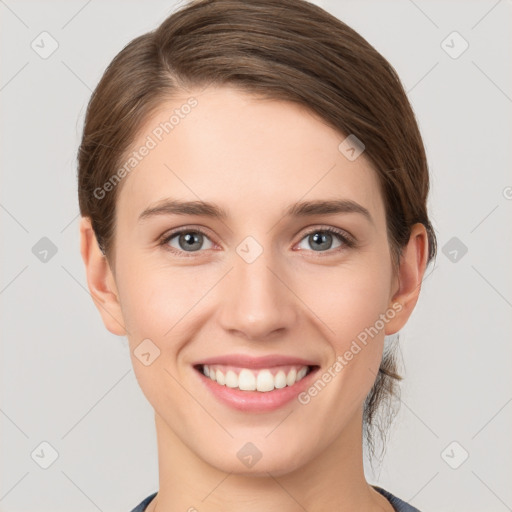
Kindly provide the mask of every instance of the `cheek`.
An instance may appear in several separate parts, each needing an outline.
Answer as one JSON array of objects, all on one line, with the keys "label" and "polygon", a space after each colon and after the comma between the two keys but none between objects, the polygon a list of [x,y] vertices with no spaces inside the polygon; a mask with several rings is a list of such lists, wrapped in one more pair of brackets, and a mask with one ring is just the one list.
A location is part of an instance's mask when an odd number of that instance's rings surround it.
[{"label": "cheek", "polygon": [[322,399],[331,411],[339,411],[341,421],[344,414],[338,406],[342,401],[347,410],[355,410],[362,402],[374,383],[381,362],[385,333],[385,319],[390,306],[389,301],[391,274],[391,264],[386,264],[385,258],[363,258],[356,263],[346,267],[333,268],[329,275],[318,275],[307,299],[308,305],[322,321],[325,340],[330,346],[328,359],[325,363],[326,371],[331,373],[323,377],[334,384]]},{"label": "cheek", "polygon": [[303,287],[302,296],[308,301],[311,308],[330,329],[329,338],[337,340],[342,343],[358,335],[361,331],[374,325],[378,319],[380,314],[384,313],[389,306],[390,280],[391,276],[389,268],[379,263],[366,260],[346,267],[332,268],[330,272],[317,273],[315,278],[310,282],[309,288]]},{"label": "cheek", "polygon": [[144,256],[140,254],[129,258],[126,254],[118,260],[117,265],[118,286],[124,319],[130,332],[137,332],[149,328],[154,331],[157,326],[161,326],[167,321],[166,317],[168,313],[176,310],[175,306],[185,291],[181,285],[183,277],[178,268],[173,269],[169,266],[165,267],[161,264],[155,264],[154,258]]},{"label": "cheek", "polygon": [[[153,404],[164,403],[180,404],[178,388],[173,378],[181,379],[181,374],[176,361],[182,349],[193,336],[190,327],[195,324],[194,319],[200,308],[198,302],[211,286],[201,285],[192,273],[183,268],[174,269],[157,267],[152,262],[140,260],[126,263],[123,272],[119,267],[119,280],[123,285],[118,287],[125,324],[127,329],[133,368],[140,386],[148,401]],[[150,361],[147,365],[143,355],[148,353]]]},{"label": "cheek", "polygon": [[191,334],[190,329],[197,325],[198,316],[204,313],[207,295],[219,279],[218,272],[205,266],[201,269],[193,266],[172,266],[160,263],[156,264],[149,259],[138,258],[138,260],[128,261],[119,270],[119,290],[125,324],[128,330],[132,350],[142,340],[148,338],[153,340],[162,351],[177,353],[180,349],[180,343],[185,343]]}]

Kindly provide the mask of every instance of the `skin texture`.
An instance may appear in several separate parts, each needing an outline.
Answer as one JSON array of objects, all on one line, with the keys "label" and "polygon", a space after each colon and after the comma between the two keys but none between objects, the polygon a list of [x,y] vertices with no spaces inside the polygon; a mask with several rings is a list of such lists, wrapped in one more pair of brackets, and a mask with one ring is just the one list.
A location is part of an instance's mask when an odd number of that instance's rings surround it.
[{"label": "skin texture", "polygon": [[[133,147],[140,147],[154,128],[192,95],[199,103],[122,181],[116,212],[115,257],[111,264],[101,255],[87,217],[81,223],[81,250],[90,291],[108,331],[121,336],[127,335],[135,374],[145,396],[154,408],[158,443],[160,487],[148,510],[253,511],[393,511],[390,503],[367,484],[363,473],[362,432],[363,403],[375,379],[382,356],[384,336],[401,330],[416,304],[427,259],[427,236],[422,224],[414,225],[409,243],[403,250],[399,273],[394,275],[386,229],[385,211],[377,176],[363,155],[351,163],[337,148],[345,137],[300,106],[288,102],[263,100],[228,87],[189,91],[167,103],[146,123]],[[293,400],[274,412],[243,413],[218,402],[202,384],[192,364],[209,357],[233,353],[257,356],[276,354],[295,356],[315,361],[324,372],[364,329],[373,325],[396,302],[402,308],[307,406]],[[168,197],[215,202],[230,214],[226,221],[196,216],[163,215],[138,221],[139,214],[145,209]],[[285,218],[282,211],[297,200],[352,199],[369,210],[372,222],[359,213],[324,214],[306,218]],[[169,244],[183,255],[174,254],[158,244],[158,238],[178,227],[201,227],[208,233],[199,251],[188,251],[177,235]],[[331,248],[316,250],[308,231],[331,226],[344,230],[356,239],[356,247],[348,247],[333,234]],[[264,252],[250,265],[235,250],[248,235],[256,239]],[[160,349],[160,356],[147,367],[132,352],[148,337]],[[250,440],[263,455],[251,469],[244,466],[236,456],[239,449]]]}]

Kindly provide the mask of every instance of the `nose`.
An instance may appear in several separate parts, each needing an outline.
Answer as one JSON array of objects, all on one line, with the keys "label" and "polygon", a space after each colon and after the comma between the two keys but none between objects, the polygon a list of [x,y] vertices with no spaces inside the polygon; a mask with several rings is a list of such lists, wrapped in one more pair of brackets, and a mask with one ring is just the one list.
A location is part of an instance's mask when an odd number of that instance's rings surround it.
[{"label": "nose", "polygon": [[276,336],[281,336],[294,325],[298,323],[298,298],[294,295],[292,279],[290,273],[283,264],[279,265],[275,258],[271,256],[270,251],[264,251],[258,258],[250,263],[237,255],[234,259],[234,267],[222,282],[221,303],[219,316],[221,325],[225,331],[250,341],[260,341],[267,340]]}]

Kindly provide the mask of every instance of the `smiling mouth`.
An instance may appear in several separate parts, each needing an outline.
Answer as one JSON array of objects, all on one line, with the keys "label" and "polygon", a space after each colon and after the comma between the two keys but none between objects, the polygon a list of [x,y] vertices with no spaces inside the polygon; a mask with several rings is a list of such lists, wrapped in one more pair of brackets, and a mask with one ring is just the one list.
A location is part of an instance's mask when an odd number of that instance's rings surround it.
[{"label": "smiling mouth", "polygon": [[199,372],[206,377],[220,385],[243,391],[255,391],[264,393],[292,386],[303,379],[306,376],[318,368],[317,366],[301,365],[286,365],[267,368],[253,369],[215,364],[207,365],[201,364],[193,367]]}]

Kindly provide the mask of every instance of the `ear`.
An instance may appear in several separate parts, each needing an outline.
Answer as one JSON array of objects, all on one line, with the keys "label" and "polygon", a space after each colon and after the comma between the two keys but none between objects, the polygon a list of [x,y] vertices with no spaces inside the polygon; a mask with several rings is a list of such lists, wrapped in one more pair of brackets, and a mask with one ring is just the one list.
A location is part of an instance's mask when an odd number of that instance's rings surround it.
[{"label": "ear", "polygon": [[126,335],[126,330],[124,324],[118,293],[115,283],[114,277],[107,259],[100,249],[89,217],[82,217],[80,224],[80,246],[82,258],[84,262],[86,271],[88,287],[92,298],[101,315],[105,327],[112,333],[121,336]]},{"label": "ear", "polygon": [[395,288],[391,300],[392,308],[398,313],[386,324],[385,335],[396,334],[406,323],[415,307],[419,296],[422,281],[426,268],[428,257],[428,237],[424,224],[418,223],[413,225],[408,244],[402,250],[398,274],[395,279]]}]

